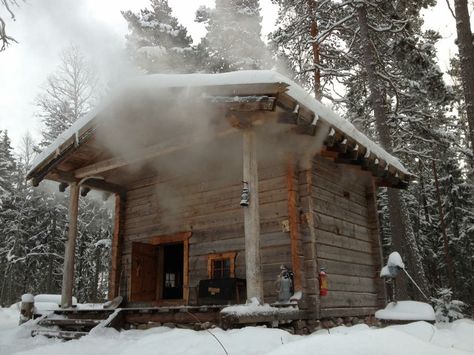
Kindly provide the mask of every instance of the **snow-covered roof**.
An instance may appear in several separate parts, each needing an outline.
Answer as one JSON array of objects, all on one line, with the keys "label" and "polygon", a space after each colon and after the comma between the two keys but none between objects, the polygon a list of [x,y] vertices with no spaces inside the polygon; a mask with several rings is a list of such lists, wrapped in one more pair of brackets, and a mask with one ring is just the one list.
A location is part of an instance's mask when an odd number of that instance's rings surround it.
[{"label": "snow-covered roof", "polygon": [[[367,149],[366,156],[371,153],[375,155],[377,159],[382,160],[407,176],[411,175],[403,166],[398,159],[391,155],[355,128],[356,127],[316,99],[309,93],[293,81],[275,71],[265,70],[243,71],[215,74],[160,74],[141,76],[129,81],[120,92],[125,92],[129,90],[156,90],[166,88],[187,88],[212,87],[254,84],[280,84],[287,87],[286,94],[311,111],[321,120]],[[34,172],[56,157],[67,147],[73,144],[78,144],[81,136],[90,126],[92,122],[107,104],[107,101],[97,109],[77,121],[40,154],[34,160],[27,177],[31,178]]]}]

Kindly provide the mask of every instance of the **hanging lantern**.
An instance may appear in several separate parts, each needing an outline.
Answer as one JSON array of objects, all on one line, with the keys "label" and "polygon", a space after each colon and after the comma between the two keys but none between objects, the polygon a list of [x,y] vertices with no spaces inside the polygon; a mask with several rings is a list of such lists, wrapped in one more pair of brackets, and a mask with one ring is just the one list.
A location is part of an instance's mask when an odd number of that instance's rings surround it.
[{"label": "hanging lantern", "polygon": [[240,205],[244,207],[245,207],[249,206],[250,198],[250,196],[248,182],[244,181],[243,182],[243,189],[242,191]]}]

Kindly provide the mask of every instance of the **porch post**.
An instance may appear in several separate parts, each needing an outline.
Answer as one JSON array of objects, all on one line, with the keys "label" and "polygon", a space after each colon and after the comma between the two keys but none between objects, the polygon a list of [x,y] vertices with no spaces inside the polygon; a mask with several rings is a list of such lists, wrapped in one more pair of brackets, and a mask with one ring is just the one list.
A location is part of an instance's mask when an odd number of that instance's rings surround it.
[{"label": "porch post", "polygon": [[125,203],[125,195],[120,193],[115,193],[115,205],[113,235],[111,249],[111,263],[109,277],[109,282],[108,299],[112,300],[119,295],[121,268],[122,252],[124,215]]},{"label": "porch post", "polygon": [[263,304],[263,283],[260,252],[260,229],[259,206],[258,183],[258,166],[256,132],[252,129],[248,128],[243,130],[243,180],[248,183],[250,200],[248,206],[244,208],[245,251],[247,292],[247,299],[249,300],[255,296]]},{"label": "porch post", "polygon": [[74,256],[77,232],[77,223],[78,211],[79,193],[80,189],[78,183],[70,183],[70,196],[68,216],[69,223],[68,234],[65,250],[62,290],[61,305],[62,308],[67,308],[72,306],[72,295],[74,280]]}]

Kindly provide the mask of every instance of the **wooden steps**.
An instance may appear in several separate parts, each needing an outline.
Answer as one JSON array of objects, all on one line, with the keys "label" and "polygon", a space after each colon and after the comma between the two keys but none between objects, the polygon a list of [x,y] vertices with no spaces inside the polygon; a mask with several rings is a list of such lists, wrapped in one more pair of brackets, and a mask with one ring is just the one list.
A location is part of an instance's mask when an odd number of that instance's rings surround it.
[{"label": "wooden steps", "polygon": [[68,327],[72,327],[76,328],[78,327],[82,328],[87,327],[93,328],[101,322],[101,320],[97,319],[50,319],[46,318],[37,323],[39,324],[37,325],[44,326],[51,326]]},{"label": "wooden steps", "polygon": [[74,331],[62,331],[58,330],[42,329],[32,330],[31,336],[36,336],[41,335],[50,338],[59,338],[65,340],[69,340],[78,339],[90,333],[86,332]]},{"label": "wooden steps", "polygon": [[117,322],[120,323],[120,315],[121,309],[95,309],[85,310],[70,309],[66,310],[57,310],[38,319],[36,324],[38,328],[31,332],[32,337],[40,335],[52,338],[52,337],[67,340],[78,339],[90,333],[93,329],[101,327],[117,327]]}]

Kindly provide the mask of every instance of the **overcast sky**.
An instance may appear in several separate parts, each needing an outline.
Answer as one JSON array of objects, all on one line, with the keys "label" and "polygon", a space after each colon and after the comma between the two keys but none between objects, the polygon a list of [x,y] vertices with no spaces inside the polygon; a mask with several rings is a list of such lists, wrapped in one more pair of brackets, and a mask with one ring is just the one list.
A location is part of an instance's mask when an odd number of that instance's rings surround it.
[{"label": "overcast sky", "polygon": [[[47,77],[57,67],[59,52],[70,44],[76,44],[86,53],[90,55],[90,60],[103,72],[105,77],[117,78],[131,74],[125,65],[124,50],[124,36],[127,32],[127,25],[120,13],[121,10],[137,10],[147,6],[149,0],[26,0],[25,4],[19,0],[21,7],[14,9],[17,18],[15,22],[7,22],[9,34],[19,41],[0,54],[0,130],[7,128],[16,148],[19,144],[23,135],[28,131],[38,139],[40,132],[40,121],[34,115],[35,110],[34,101]],[[445,1],[440,0],[436,8],[426,12],[426,26],[439,31],[444,36],[438,47],[441,60],[440,66],[443,71],[447,68],[448,59],[456,50],[454,45],[455,33],[454,20],[448,11]],[[175,16],[185,25],[196,43],[205,33],[204,25],[194,23],[195,11],[201,5],[214,6],[214,0],[168,0]],[[277,10],[270,0],[260,0],[263,19],[263,36],[272,30]]]}]

